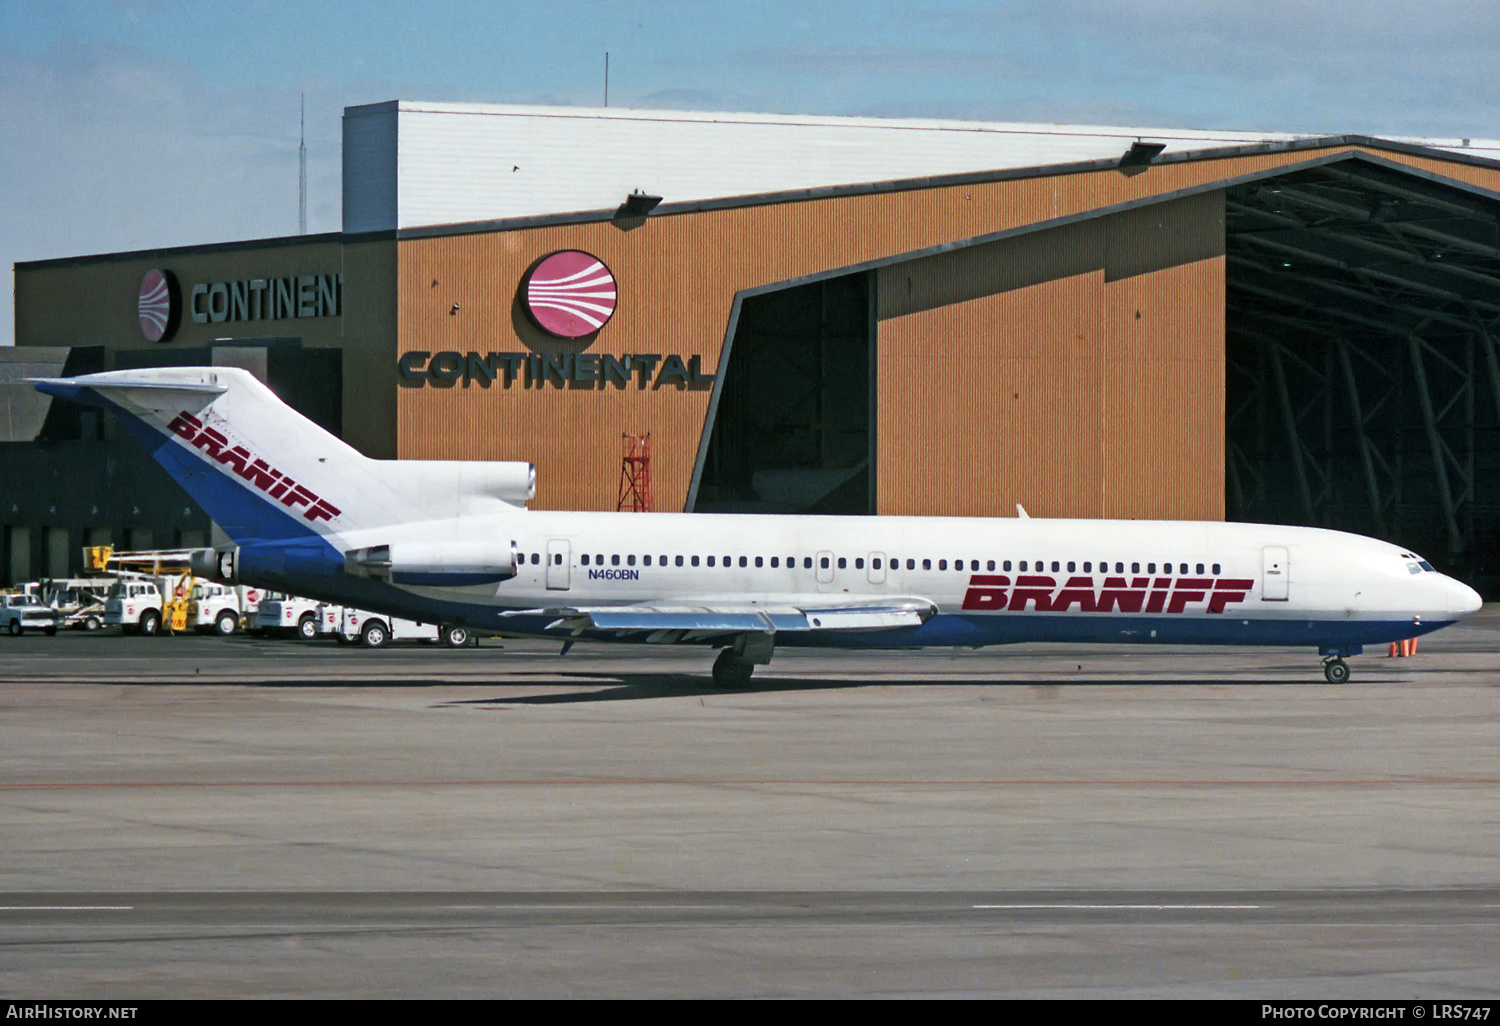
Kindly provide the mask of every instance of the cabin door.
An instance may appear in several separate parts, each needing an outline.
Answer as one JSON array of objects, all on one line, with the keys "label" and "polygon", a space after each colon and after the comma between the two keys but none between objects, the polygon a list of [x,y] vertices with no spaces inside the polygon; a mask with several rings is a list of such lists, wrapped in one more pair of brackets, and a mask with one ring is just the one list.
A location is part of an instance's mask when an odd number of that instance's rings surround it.
[{"label": "cabin door", "polygon": [[816,570],[816,579],[819,591],[828,591],[834,580],[834,569],[833,565],[834,557],[832,551],[821,551],[817,553],[815,566]]},{"label": "cabin door", "polygon": [[1279,546],[1266,546],[1263,552],[1262,601],[1287,601],[1289,596],[1289,569],[1288,548]]},{"label": "cabin door", "polygon": [[547,547],[546,587],[550,590],[568,590],[570,586],[570,544],[568,540],[548,540]]}]

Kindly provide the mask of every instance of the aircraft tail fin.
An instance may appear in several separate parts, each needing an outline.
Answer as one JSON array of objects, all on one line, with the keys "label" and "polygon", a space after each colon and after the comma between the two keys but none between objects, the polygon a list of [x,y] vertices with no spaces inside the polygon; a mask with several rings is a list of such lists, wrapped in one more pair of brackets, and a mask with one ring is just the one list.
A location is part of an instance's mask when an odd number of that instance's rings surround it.
[{"label": "aircraft tail fin", "polygon": [[37,380],[36,387],[47,394],[111,410],[235,542],[299,540],[400,523],[517,508],[535,494],[534,467],[527,463],[477,463],[458,461],[386,461],[370,459],[282,402],[269,388],[244,369],[219,367],[177,367],[113,371],[70,378]]}]

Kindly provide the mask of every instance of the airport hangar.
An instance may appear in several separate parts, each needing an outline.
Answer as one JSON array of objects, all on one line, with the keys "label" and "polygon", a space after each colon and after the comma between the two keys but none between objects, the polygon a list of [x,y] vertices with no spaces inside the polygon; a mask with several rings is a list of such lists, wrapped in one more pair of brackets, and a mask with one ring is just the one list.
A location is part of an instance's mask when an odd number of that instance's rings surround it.
[{"label": "airport hangar", "polygon": [[[1500,508],[1500,141],[1383,139],[979,123],[393,102],[345,110],[342,232],[16,264],[16,349],[0,356],[9,435],[0,449],[7,581],[77,571],[81,544],[199,545],[216,537],[204,514],[109,422],[32,393],[21,376],[171,364],[242,365],[358,449],[375,458],[529,460],[538,465],[537,509],[614,509],[619,497],[622,435],[651,435],[654,509],[877,514],[1064,517],[1258,520],[1331,526],[1401,540],[1477,579],[1495,567]],[[594,328],[548,303],[578,270],[595,291]]]}]

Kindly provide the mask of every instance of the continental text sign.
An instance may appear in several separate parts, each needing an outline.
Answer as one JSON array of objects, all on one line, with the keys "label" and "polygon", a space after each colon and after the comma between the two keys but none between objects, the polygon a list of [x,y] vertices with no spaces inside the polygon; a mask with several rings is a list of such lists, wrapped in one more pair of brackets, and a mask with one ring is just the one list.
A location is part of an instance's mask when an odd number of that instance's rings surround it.
[{"label": "continental text sign", "polygon": [[275,320],[337,316],[341,315],[343,274],[316,274],[201,283],[193,286],[188,303],[189,313],[195,324],[261,320]]},{"label": "continental text sign", "polygon": [[665,355],[652,353],[615,356],[587,353],[457,352],[408,351],[397,361],[402,382],[410,387],[490,387],[539,389],[544,387],[598,389],[612,386],[621,391],[633,384],[638,389],[658,389],[668,384],[693,389],[711,387],[717,375],[702,373],[700,356]]}]

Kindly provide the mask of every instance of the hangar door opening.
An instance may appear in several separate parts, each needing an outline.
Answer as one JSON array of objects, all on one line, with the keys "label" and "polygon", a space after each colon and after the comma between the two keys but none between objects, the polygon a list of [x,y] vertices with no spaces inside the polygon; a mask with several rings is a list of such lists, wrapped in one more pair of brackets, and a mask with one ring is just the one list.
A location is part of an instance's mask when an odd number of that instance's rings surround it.
[{"label": "hangar door opening", "polygon": [[1500,585],[1500,195],[1355,154],[1348,158],[1232,187],[1226,194],[1227,311],[1226,332],[1226,506],[1229,519],[1329,527],[1373,535],[1425,553],[1487,592]]},{"label": "hangar door opening", "polygon": [[874,332],[873,277],[865,272],[770,291],[744,299],[730,349],[693,510],[707,512],[874,514]]}]

